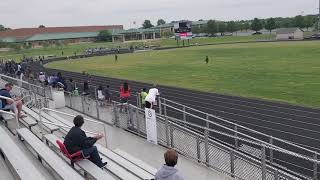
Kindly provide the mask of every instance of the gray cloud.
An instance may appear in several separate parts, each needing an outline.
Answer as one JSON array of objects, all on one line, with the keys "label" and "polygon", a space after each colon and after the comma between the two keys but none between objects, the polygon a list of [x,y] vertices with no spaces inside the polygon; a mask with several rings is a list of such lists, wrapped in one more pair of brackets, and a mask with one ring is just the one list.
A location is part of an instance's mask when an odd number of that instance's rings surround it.
[{"label": "gray cloud", "polygon": [[154,24],[158,18],[162,18],[168,21],[183,19],[188,19],[192,20],[205,19],[234,20],[247,19],[251,19],[255,17],[263,18],[267,17],[294,16],[303,12],[306,14],[316,14],[319,0],[279,0],[275,1],[265,0],[171,0],[119,0],[115,1],[99,0],[57,0],[53,1],[49,0],[0,0],[0,23],[13,28],[24,27],[36,27],[40,24],[51,26],[89,25],[118,24],[123,24],[127,28],[135,27],[132,23],[134,20],[139,26],[146,19],[150,19]]}]

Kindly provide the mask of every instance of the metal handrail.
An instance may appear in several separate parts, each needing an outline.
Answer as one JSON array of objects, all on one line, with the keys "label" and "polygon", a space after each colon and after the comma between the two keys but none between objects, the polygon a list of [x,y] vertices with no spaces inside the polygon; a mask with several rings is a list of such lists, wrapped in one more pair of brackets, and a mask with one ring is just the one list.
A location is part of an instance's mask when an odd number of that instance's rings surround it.
[{"label": "metal handrail", "polygon": [[[196,112],[204,114],[207,116],[215,118],[222,121],[230,124],[234,126],[239,127],[250,132],[251,132],[264,136],[268,138],[271,138],[276,140],[301,149],[314,154],[320,155],[320,153],[316,151],[311,150],[293,143],[293,142],[288,141],[275,137],[271,136],[266,134],[252,129],[241,125],[233,122],[231,122],[220,117],[210,114],[204,112],[193,108],[179,103],[175,102],[171,100],[166,99],[162,97],[159,97],[165,101],[165,102],[167,101],[175,104],[189,109]],[[183,113],[192,114],[183,111],[177,108],[173,108],[173,107],[162,102],[161,104],[162,104],[165,106],[170,107],[174,109]],[[196,117],[196,118],[200,118],[206,122],[212,123],[212,122],[200,117]],[[234,130],[231,131],[235,132]],[[237,133],[239,133],[238,130]]]},{"label": "metal handrail", "polygon": [[[319,160],[315,160],[311,158],[305,156],[288,150],[282,148],[274,145],[272,144],[266,143],[262,141],[259,143],[233,135],[228,134],[220,131],[209,129],[211,128],[204,128],[198,125],[191,123],[182,121],[182,120],[177,119],[175,120],[181,123],[186,123],[186,124],[200,128],[202,128],[205,130],[225,136],[239,140],[256,145],[261,146],[265,145],[267,149],[268,148],[277,151],[285,153],[291,155],[307,160],[311,161],[311,162],[320,164],[320,162]],[[238,134],[240,134],[239,131]],[[161,116],[163,115],[158,115]],[[228,130],[230,130],[229,128]]]},{"label": "metal handrail", "polygon": [[[18,112],[12,113],[13,112],[9,112],[2,110],[0,110],[1,113],[8,114],[14,116],[16,120],[17,127],[19,130],[20,126],[19,123]],[[13,101],[13,105],[15,106],[16,105],[14,100],[11,98],[9,98],[4,96],[0,96],[0,99],[10,100]]]},{"label": "metal handrail", "polygon": [[0,77],[4,77],[10,79],[24,83],[38,88],[45,89],[43,87],[30,83],[21,79],[19,79],[12,77],[6,75],[0,74]]},{"label": "metal handrail", "polygon": [[[259,143],[251,141],[250,140],[235,136],[236,135],[232,135],[219,131],[215,130],[211,130],[209,129],[210,132],[212,132],[225,136],[243,141],[249,143],[273,150],[290,155],[295,156],[302,159],[310,161],[310,162],[319,164],[320,162],[314,159],[286,150],[282,148],[266,146],[264,143]],[[176,122],[183,123],[200,128],[204,128],[200,126],[199,125],[187,122],[174,118],[173,119],[175,120],[170,120],[172,119],[171,117],[167,117],[168,121],[168,123],[174,126],[179,128],[179,129],[192,135],[193,136],[199,137],[205,139],[206,137],[201,132],[197,132],[176,123]],[[219,143],[219,147],[220,146],[227,152],[231,151],[236,153],[237,151],[239,155],[240,155],[258,164],[261,163],[256,159],[240,151],[238,151],[224,144]],[[167,118],[163,115],[157,113],[157,118],[162,119],[163,122]],[[298,173],[292,172],[294,171],[289,170],[289,172],[299,176],[303,176],[304,178],[304,175]],[[140,111],[142,111],[142,109],[133,105],[129,105],[132,107]],[[217,142],[209,138],[208,141],[213,144],[216,144]],[[267,164],[267,167],[272,169],[275,170],[275,168]],[[295,166],[299,167],[298,165],[292,164]]]},{"label": "metal handrail", "polygon": [[[44,122],[42,120],[42,112],[45,111],[49,111],[64,115],[71,117],[73,117],[73,118],[77,116],[75,115],[74,115],[63,112],[52,109],[46,108],[41,108],[39,114],[39,118],[40,122]],[[84,118],[84,120],[98,124],[103,126],[104,132],[104,136],[106,137],[104,137],[106,145],[107,148],[107,133],[105,124],[101,122],[93,120],[86,118]],[[69,127],[68,125],[67,127]]]}]

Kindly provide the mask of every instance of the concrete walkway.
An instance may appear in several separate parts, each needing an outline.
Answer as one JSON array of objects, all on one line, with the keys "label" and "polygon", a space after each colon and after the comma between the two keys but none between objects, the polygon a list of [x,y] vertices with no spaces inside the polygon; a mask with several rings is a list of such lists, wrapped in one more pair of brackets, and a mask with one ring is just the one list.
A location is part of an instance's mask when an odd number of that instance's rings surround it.
[{"label": "concrete walkway", "polygon": [[[154,145],[149,143],[144,139],[140,137],[134,135],[121,129],[111,126],[107,125],[107,132],[108,148],[113,149],[118,148],[144,161],[154,167],[159,169],[164,162],[163,155],[166,150],[166,148],[158,145]],[[223,174],[215,170],[206,167],[194,161],[181,156],[179,158],[177,167],[186,180],[216,180],[233,179]],[[102,133],[103,131],[102,127],[98,127],[98,126],[88,122],[84,124],[84,129],[89,131],[100,132]],[[76,115],[81,114],[69,108],[62,108],[57,110]],[[59,115],[60,116],[72,122],[72,118],[67,116]],[[104,140],[100,140],[99,143],[105,146]],[[92,119],[84,115],[83,116],[87,118]]]}]

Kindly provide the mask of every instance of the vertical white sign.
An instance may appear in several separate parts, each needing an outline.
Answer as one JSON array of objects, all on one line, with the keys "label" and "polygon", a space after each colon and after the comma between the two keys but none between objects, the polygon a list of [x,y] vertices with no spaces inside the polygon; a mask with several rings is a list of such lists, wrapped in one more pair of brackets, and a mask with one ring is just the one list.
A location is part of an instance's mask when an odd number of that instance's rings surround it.
[{"label": "vertical white sign", "polygon": [[146,125],[147,139],[147,141],[152,143],[157,144],[157,130],[156,115],[155,110],[151,109],[145,108]]}]

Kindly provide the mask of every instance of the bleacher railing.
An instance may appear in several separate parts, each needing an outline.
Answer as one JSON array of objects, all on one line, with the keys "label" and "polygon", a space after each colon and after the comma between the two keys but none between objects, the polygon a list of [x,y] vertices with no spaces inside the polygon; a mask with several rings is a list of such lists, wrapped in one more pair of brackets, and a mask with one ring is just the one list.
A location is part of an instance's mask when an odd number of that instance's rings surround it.
[{"label": "bleacher railing", "polygon": [[[174,148],[179,152],[184,155],[205,164],[209,167],[219,170],[233,177],[241,179],[317,179],[319,162],[316,157],[311,157],[288,150],[271,143],[267,143],[247,134],[229,127],[225,127],[217,122],[208,120],[186,112],[186,116],[198,118],[206,123],[204,127],[199,124],[168,116],[166,112],[169,107],[173,109],[176,107],[162,104],[162,113],[157,113],[158,143],[167,147]],[[68,93],[66,96],[66,105],[71,108],[89,116],[96,118],[107,124],[111,124],[140,136],[146,139],[146,125],[144,116],[145,110],[129,104],[122,104],[114,102],[109,106],[105,106],[102,102],[88,96],[74,96]],[[293,160],[285,162],[278,156]],[[105,111],[111,112],[113,116],[109,117]],[[249,150],[244,150],[245,146]]]},{"label": "bleacher railing", "polygon": [[[158,104],[157,123],[159,144],[171,148],[175,148],[178,152],[205,164],[210,167],[216,169],[239,179],[317,179],[318,175],[318,153],[311,151],[310,157],[304,153],[309,149],[299,149],[300,152],[294,152],[271,142],[266,142],[256,137],[257,135],[239,130],[240,126],[231,126],[226,122],[218,124],[217,120],[199,116],[199,112],[194,114],[184,110],[181,118],[169,116],[170,109],[176,111],[180,110],[176,106],[160,100]],[[146,136],[146,128],[144,114],[144,110],[136,106],[120,104],[115,101],[108,107],[93,97],[87,96],[75,96],[70,93],[66,93],[66,105],[71,108],[82,113],[99,120],[104,123],[113,125],[131,132],[145,138]],[[201,124],[190,121],[191,117],[200,120]],[[298,148],[299,147],[286,141],[284,142]]]},{"label": "bleacher railing", "polygon": [[[68,116],[73,118],[77,116],[75,115],[59,111],[53,109],[45,108],[41,108],[39,114],[39,119],[40,123],[49,124],[57,126],[60,128],[66,128],[70,129],[73,127],[71,126],[63,125],[64,123],[60,121],[60,124],[56,123],[49,122],[45,121],[43,121],[43,112],[48,111],[56,113],[62,115]],[[86,118],[84,118],[84,121],[87,122],[91,122],[98,125],[98,126],[102,126],[104,131],[104,137],[106,148],[107,146],[107,136],[106,125],[104,123],[94,120]],[[97,135],[100,133],[94,132],[83,130],[87,133],[93,135]],[[58,120],[59,122],[59,119],[55,119]]]},{"label": "bleacher railing", "polygon": [[[314,160],[313,164],[310,162],[302,165],[294,160],[287,159],[288,157],[283,155],[283,154],[273,150],[272,148],[268,150],[268,158],[269,162],[278,167],[292,167],[289,169],[294,169],[305,174],[311,174],[314,180],[318,175],[318,163],[317,163],[320,153],[309,149],[291,142],[262,133],[214,115],[206,113],[173,101],[161,97],[158,99],[159,113],[160,114],[168,117],[169,111],[174,112],[175,117],[180,117],[179,124],[199,132],[201,133],[205,133],[204,129],[207,128],[217,131],[222,131],[240,138],[245,138],[255,142],[263,144],[268,147],[271,147],[286,151],[290,149],[291,152],[304,156],[305,158]],[[209,132],[209,137],[224,143],[231,147],[248,154],[252,151],[261,151],[261,149],[256,147],[254,144],[248,144],[237,138],[227,138],[216,132]],[[194,122],[197,121],[196,125],[193,125],[187,122]]]}]

